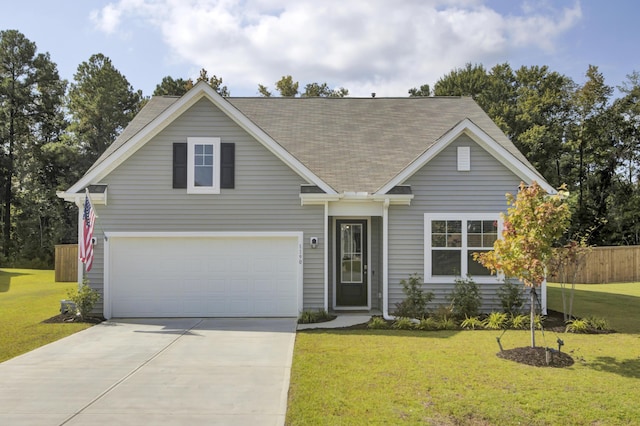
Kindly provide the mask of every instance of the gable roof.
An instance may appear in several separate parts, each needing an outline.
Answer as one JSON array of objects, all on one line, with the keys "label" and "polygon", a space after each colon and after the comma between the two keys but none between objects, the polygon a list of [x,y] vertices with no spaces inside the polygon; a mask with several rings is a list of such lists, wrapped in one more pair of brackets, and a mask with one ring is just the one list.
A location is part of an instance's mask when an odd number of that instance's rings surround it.
[{"label": "gable roof", "polygon": [[[447,133],[465,120],[469,120],[484,132],[525,168],[534,170],[533,166],[471,97],[414,97],[410,98],[226,98],[239,110],[338,192],[376,192],[413,163]],[[544,182],[544,178],[538,174],[538,178]]]},{"label": "gable roof", "polygon": [[334,190],[285,149],[216,92],[206,82],[199,82],[188,92],[180,98],[166,97],[159,101],[150,101],[141,110],[122,133],[105,152],[90,168],[80,180],[59,196],[68,200],[77,199],[76,194],[92,183],[97,183],[165,128],[197,102],[206,98],[249,134],[308,182],[318,186],[326,193],[335,193]]},{"label": "gable roof", "polygon": [[493,146],[494,155],[524,180],[533,178],[552,189],[515,146],[488,116],[470,97],[366,98],[222,98],[209,85],[201,82],[182,97],[152,97],[116,140],[68,192],[78,191],[91,183],[96,183],[178,116],[203,97],[207,98],[310,183],[318,186],[328,193],[384,193],[404,180],[431,158],[429,151],[449,142],[464,131],[479,143]]}]

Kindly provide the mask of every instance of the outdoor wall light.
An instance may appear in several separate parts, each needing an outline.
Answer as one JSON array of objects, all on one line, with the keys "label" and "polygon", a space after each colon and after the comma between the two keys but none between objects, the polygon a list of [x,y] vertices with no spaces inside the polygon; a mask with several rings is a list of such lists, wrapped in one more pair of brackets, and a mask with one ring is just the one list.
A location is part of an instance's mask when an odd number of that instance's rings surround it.
[{"label": "outdoor wall light", "polygon": [[318,237],[310,237],[310,244],[313,249],[317,248],[318,244]]}]

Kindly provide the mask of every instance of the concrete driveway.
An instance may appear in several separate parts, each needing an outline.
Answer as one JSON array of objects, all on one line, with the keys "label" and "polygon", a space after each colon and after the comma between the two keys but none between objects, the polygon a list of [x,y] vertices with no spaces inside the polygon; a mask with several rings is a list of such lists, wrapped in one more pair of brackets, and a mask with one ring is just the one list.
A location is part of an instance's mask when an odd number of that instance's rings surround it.
[{"label": "concrete driveway", "polygon": [[103,323],[0,364],[0,425],[142,425],[282,425],[284,421],[296,326],[295,319],[191,319],[160,319],[116,320]]}]

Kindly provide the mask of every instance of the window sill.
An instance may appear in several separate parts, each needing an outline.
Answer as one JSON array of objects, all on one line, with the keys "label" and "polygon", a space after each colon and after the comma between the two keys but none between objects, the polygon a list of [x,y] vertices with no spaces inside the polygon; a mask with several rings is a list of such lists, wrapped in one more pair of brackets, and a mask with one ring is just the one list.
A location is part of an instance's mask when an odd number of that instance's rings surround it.
[{"label": "window sill", "polygon": [[197,195],[199,194],[201,195],[220,194],[220,189],[214,188],[187,188],[187,194],[193,194]]}]

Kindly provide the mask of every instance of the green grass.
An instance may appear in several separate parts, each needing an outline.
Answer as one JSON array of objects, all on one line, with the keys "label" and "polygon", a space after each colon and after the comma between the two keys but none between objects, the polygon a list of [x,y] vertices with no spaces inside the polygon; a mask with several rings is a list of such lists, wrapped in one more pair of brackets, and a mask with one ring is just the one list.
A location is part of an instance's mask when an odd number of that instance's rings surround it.
[{"label": "green grass", "polygon": [[[597,294],[576,293],[575,306],[580,314],[602,316],[610,320],[616,328],[628,330],[624,333],[597,335],[556,334],[551,332],[536,335],[540,346],[554,346],[557,336],[565,341],[563,350],[571,354],[576,364],[567,368],[544,368],[527,366],[496,357],[499,350],[496,339],[503,331],[440,331],[436,332],[385,330],[317,330],[298,333],[295,346],[286,423],[292,425],[428,424],[447,425],[523,425],[640,424],[640,405],[637,400],[640,371],[640,308],[636,285],[627,287],[589,288]],[[509,330],[500,339],[505,349],[529,345],[529,332]],[[558,293],[550,287],[550,305],[557,302]],[[592,313],[586,303],[593,299],[599,302]],[[619,320],[613,321],[611,306],[617,307]]]},{"label": "green grass", "polygon": [[75,288],[76,283],[55,283],[54,278],[54,271],[46,270],[8,269],[2,268],[0,272],[0,362],[11,358],[89,327],[92,324],[80,323],[65,323],[43,324],[42,321],[59,314],[60,300],[66,298],[68,290]]},{"label": "green grass", "polygon": [[[573,315],[579,317],[597,316],[607,319],[610,325],[614,330],[625,333],[640,334],[640,282],[634,283],[598,284],[576,284],[573,308]],[[548,283],[548,308],[559,312],[563,312],[560,285],[555,283]],[[570,293],[566,292],[567,298]]]}]

